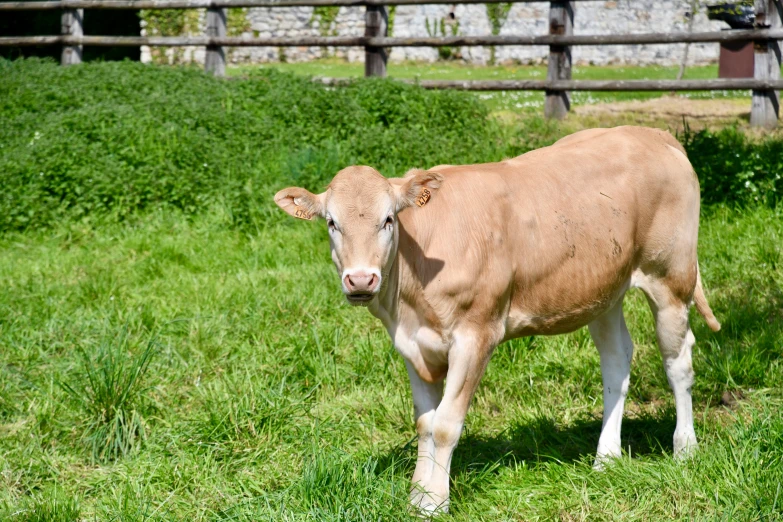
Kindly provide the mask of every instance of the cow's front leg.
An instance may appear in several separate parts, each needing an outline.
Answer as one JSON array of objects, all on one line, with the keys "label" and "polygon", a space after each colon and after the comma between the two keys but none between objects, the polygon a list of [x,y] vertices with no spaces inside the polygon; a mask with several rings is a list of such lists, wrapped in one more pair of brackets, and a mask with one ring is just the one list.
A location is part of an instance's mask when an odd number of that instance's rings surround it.
[{"label": "cow's front leg", "polygon": [[406,366],[410,380],[414,405],[414,412],[418,437],[418,453],[416,466],[412,480],[411,500],[414,505],[420,505],[427,484],[432,474],[435,450],[433,438],[433,429],[435,413],[443,394],[443,382],[431,383],[424,381],[417,373],[414,367],[410,362],[406,361]]},{"label": "cow's front leg", "polygon": [[[449,476],[451,459],[461,433],[470,402],[486,367],[492,347],[475,341],[475,337],[457,337],[449,352],[449,365],[443,397],[432,418],[432,441],[433,455],[429,480],[420,481],[418,494],[413,496],[413,501],[420,511],[426,514],[448,511],[449,497]],[[430,469],[422,465],[422,473]],[[421,464],[422,454],[420,445],[419,460]]]}]

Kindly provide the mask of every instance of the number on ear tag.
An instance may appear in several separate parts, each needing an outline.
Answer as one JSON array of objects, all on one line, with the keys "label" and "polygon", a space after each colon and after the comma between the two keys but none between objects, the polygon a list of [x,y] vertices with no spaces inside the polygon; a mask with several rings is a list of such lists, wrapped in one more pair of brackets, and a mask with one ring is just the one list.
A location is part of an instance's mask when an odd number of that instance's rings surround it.
[{"label": "number on ear tag", "polygon": [[428,189],[424,188],[419,196],[416,201],[417,206],[422,207],[428,202],[431,196],[431,192]]},{"label": "number on ear tag", "polygon": [[309,220],[312,218],[312,213],[308,213],[306,210],[301,207],[297,207],[295,213],[295,217],[302,219]]}]

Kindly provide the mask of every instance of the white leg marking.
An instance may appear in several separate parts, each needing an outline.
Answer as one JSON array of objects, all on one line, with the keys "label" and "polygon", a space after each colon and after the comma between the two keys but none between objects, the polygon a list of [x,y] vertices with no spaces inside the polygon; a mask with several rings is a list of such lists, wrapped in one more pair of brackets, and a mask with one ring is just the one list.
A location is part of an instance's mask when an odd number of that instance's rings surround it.
[{"label": "white leg marking", "polygon": [[690,450],[695,448],[697,444],[693,423],[691,388],[694,380],[691,358],[692,348],[696,341],[688,323],[688,307],[684,305],[677,305],[658,310],[656,316],[656,330],[667,378],[674,394],[677,419],[673,442],[675,456],[683,456]]},{"label": "white leg marking", "polygon": [[634,347],[624,320],[621,299],[614,307],[589,325],[590,334],[599,351],[603,384],[603,399],[604,403],[602,431],[599,440],[596,459],[594,467],[601,470],[608,459],[621,456],[621,427],[625,401],[630,381],[630,366]]},{"label": "white leg marking", "polygon": [[443,389],[443,382],[433,384],[423,381],[416,372],[412,364],[406,360],[405,362],[411,385],[415,419],[418,438],[418,453],[416,466],[412,480],[413,486],[411,493],[411,499],[415,504],[420,500],[424,486],[429,482],[433,470],[435,448],[433,438],[433,425],[436,410],[441,400]]}]

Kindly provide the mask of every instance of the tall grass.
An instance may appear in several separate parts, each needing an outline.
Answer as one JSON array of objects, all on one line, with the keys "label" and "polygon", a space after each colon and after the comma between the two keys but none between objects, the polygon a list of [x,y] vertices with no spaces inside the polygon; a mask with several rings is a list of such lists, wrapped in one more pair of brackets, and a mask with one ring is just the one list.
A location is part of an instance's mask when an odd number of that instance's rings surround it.
[{"label": "tall grass", "polygon": [[22,522],[79,522],[81,513],[78,499],[71,497],[69,498],[56,488],[52,490],[34,495],[24,504],[22,508],[15,512],[12,516],[14,520]]},{"label": "tall grass", "polygon": [[115,335],[88,350],[82,347],[77,350],[80,357],[80,366],[77,372],[61,384],[82,410],[85,416],[84,438],[90,448],[92,459],[103,461],[126,455],[138,448],[145,438],[145,420],[142,414],[146,406],[144,379],[156,349],[154,338],[147,341],[146,346],[137,354],[129,354],[130,343],[128,330],[125,326]]}]

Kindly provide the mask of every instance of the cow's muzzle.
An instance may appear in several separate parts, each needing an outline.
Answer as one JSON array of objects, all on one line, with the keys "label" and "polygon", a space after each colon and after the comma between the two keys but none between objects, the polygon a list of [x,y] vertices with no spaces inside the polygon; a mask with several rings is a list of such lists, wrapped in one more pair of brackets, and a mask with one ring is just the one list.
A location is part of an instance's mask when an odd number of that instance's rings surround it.
[{"label": "cow's muzzle", "polygon": [[381,278],[379,273],[373,270],[354,270],[352,271],[345,271],[343,279],[343,289],[347,299],[353,304],[358,304],[367,303],[372,300],[379,291]]}]

